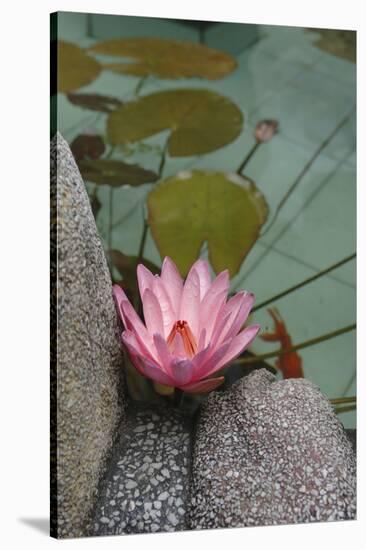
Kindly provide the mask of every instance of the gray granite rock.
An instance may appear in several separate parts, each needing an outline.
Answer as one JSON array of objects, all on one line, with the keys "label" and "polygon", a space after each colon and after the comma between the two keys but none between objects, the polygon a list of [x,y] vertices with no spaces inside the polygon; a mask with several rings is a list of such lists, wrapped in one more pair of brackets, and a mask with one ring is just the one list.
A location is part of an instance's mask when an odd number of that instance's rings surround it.
[{"label": "gray granite rock", "polygon": [[101,483],[98,501],[94,514],[93,535],[105,535],[139,533],[151,533],[161,531],[176,531],[187,529],[186,517],[189,495],[189,478],[190,472],[192,419],[169,406],[147,406],[131,404],[127,412],[127,423],[123,423],[119,440],[115,446],[106,477]]},{"label": "gray granite rock", "polygon": [[76,537],[85,535],[89,528],[89,516],[94,503],[97,486],[104,471],[107,454],[111,448],[115,431],[125,413],[124,382],[122,378],[122,354],[119,342],[119,329],[111,289],[111,279],[84,185],[67,143],[59,134],[51,142],[51,310],[53,335],[51,362],[51,480],[53,492],[51,499],[51,535],[59,537]]},{"label": "gray granite rock", "polygon": [[215,528],[353,519],[356,514],[356,465],[355,454],[342,426],[329,403],[312,383],[304,379],[278,380],[263,368],[240,380],[224,393],[213,392],[202,409],[198,422],[193,454],[192,479],[192,498],[189,513],[189,524],[191,528]]},{"label": "gray granite rock", "polygon": [[356,429],[346,429],[346,433],[352,445],[352,447],[355,453],[356,453],[357,447],[357,433]]}]

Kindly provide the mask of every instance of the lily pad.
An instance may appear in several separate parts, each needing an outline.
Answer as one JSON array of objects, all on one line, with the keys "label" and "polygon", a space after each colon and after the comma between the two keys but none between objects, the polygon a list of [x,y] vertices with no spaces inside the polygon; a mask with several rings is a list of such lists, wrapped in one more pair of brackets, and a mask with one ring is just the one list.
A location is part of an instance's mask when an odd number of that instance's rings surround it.
[{"label": "lily pad", "polygon": [[99,212],[102,206],[102,203],[101,203],[97,194],[97,190],[95,188],[94,192],[90,198],[90,202],[92,210],[95,219],[96,221]]},{"label": "lily pad", "polygon": [[76,161],[78,163],[83,159],[87,158],[96,159],[100,157],[105,151],[105,143],[100,135],[92,134],[80,134],[75,137],[70,146],[71,150]]},{"label": "lily pad", "polygon": [[92,57],[88,56],[80,47],[68,42],[58,41],[58,91],[66,93],[70,92],[88,84],[94,80],[99,74],[102,68],[99,62]]},{"label": "lily pad", "polygon": [[97,184],[108,185],[114,187],[119,187],[125,185],[137,186],[146,183],[154,182],[158,179],[158,175],[135,164],[128,164],[121,161],[106,159],[88,160],[82,159],[78,164],[79,169],[83,177],[83,179]]},{"label": "lily pad", "polygon": [[92,94],[68,93],[67,96],[68,100],[73,104],[81,108],[105,113],[110,113],[123,103],[119,99],[114,97],[97,94]]},{"label": "lily pad", "polygon": [[[112,249],[107,252],[107,254],[110,260],[117,269],[122,277],[131,284],[134,281],[137,285],[136,271],[137,265],[139,260],[137,256],[129,256],[124,254],[118,250]],[[150,261],[142,258],[141,262],[154,274],[160,273],[160,268]]]},{"label": "lily pad", "polygon": [[141,312],[142,313],[136,272],[138,263],[142,263],[146,267],[154,274],[160,273],[160,268],[158,267],[152,262],[143,258],[141,260],[136,256],[129,256],[124,254],[118,250],[112,249],[107,251],[107,256],[110,262],[118,271],[124,280],[116,282],[124,289],[131,301],[137,308],[139,303]]},{"label": "lily pad", "polygon": [[92,53],[131,58],[138,61],[131,63],[121,63],[105,64],[104,68],[120,73],[141,76],[154,75],[158,77],[172,79],[184,77],[200,77],[212,80],[221,78],[233,71],[237,65],[235,59],[227,53],[213,49],[201,44],[156,38],[142,38],[113,39],[91,46],[88,51]]},{"label": "lily pad", "polygon": [[170,256],[176,263],[182,275],[186,275],[192,264],[198,257],[203,243],[207,240],[210,262],[216,273],[228,268],[232,277],[238,272],[244,259],[257,239],[261,227],[266,220],[268,213],[268,207],[263,195],[251,180],[234,173],[198,171],[180,172],[175,176],[162,181],[149,193],[147,202],[149,215],[148,219],[152,235],[158,248],[161,257]]},{"label": "lily pad", "polygon": [[107,133],[109,141],[115,145],[123,145],[143,139],[168,129],[172,130],[168,140],[168,151],[171,156],[180,157],[209,153],[231,142],[238,137],[243,128],[243,115],[239,107],[228,98],[208,90],[196,89],[182,89],[153,93],[123,105],[109,115],[107,123]]}]

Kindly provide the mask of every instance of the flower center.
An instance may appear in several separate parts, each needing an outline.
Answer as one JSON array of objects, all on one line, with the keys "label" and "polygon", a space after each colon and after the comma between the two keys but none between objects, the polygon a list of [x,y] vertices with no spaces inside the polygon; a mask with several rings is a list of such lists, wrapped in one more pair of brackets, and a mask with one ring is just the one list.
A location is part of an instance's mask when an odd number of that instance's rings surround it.
[{"label": "flower center", "polygon": [[188,357],[192,357],[196,354],[197,350],[197,343],[195,338],[187,322],[183,320],[178,320],[173,326],[167,340],[167,344],[171,350],[174,346],[174,342],[176,334],[180,334],[182,339],[185,351]]}]

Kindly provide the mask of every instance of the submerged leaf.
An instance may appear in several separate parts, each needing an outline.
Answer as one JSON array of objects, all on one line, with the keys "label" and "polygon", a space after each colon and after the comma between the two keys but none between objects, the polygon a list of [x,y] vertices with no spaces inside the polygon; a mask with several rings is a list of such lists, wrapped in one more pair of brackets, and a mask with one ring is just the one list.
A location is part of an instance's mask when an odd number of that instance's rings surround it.
[{"label": "submerged leaf", "polygon": [[129,359],[126,354],[125,359],[126,367],[125,367],[127,387],[129,395],[133,401],[144,401],[150,403],[158,402],[158,397],[156,393],[150,380],[142,376],[137,370],[131,363]]},{"label": "submerged leaf", "polygon": [[232,277],[239,271],[242,262],[257,239],[259,231],[268,216],[268,209],[265,199],[253,182],[237,174],[232,173],[193,171],[180,173],[159,183],[148,195],[149,223],[152,235],[162,257],[169,256],[176,262],[181,274],[185,276],[193,263],[198,257],[203,243],[207,240],[210,262],[216,273],[228,268]]},{"label": "submerged leaf", "polygon": [[84,180],[90,181],[99,184],[109,185],[113,187],[119,187],[125,185],[137,186],[146,183],[154,182],[158,179],[158,175],[135,164],[128,164],[118,160],[102,159],[96,160],[81,160],[78,165]]},{"label": "submerged leaf", "polygon": [[132,302],[136,304],[139,300],[139,292],[136,271],[138,263],[142,263],[146,267],[154,274],[160,273],[160,268],[158,267],[152,262],[143,258],[141,260],[136,256],[128,256],[115,249],[107,250],[107,256],[110,262],[119,272],[123,279],[122,281],[117,282],[125,291]]},{"label": "submerged leaf", "polygon": [[97,194],[97,189],[95,189],[90,199],[91,206],[94,217],[94,219],[96,219],[99,212],[102,206],[102,205]]},{"label": "submerged leaf", "polygon": [[236,68],[236,60],[228,54],[197,43],[185,42],[166,39],[141,37],[137,38],[113,39],[91,46],[88,51],[98,54],[131,58],[138,61],[134,63],[116,63],[103,65],[107,69],[124,74],[140,76],[154,75],[163,78],[197,77],[201,77],[213,80],[221,78],[230,73]]},{"label": "submerged leaf", "polygon": [[[115,249],[112,249],[107,252],[107,254],[110,260],[119,272],[124,279],[136,281],[136,270],[138,262],[139,261],[137,256],[130,256],[126,255]],[[150,261],[142,258],[141,262],[154,274],[160,273],[160,268]]]},{"label": "submerged leaf", "polygon": [[75,90],[92,82],[99,74],[102,69],[100,63],[93,58],[89,56],[79,47],[71,43],[62,41],[58,41],[58,60],[57,69],[58,73],[57,77],[58,91],[66,93]]},{"label": "submerged leaf", "polygon": [[306,30],[314,33],[318,33],[319,37],[314,43],[315,46],[329,53],[338,57],[343,58],[351,62],[356,63],[356,52],[357,48],[356,31],[337,29],[327,29],[311,28]]},{"label": "submerged leaf", "polygon": [[69,93],[67,96],[68,100],[73,104],[81,108],[100,112],[109,113],[111,112],[121,105],[122,105],[122,101],[117,98],[102,95],[98,94],[80,94]]},{"label": "submerged leaf", "polygon": [[83,159],[88,158],[97,159],[104,153],[105,149],[105,144],[101,136],[97,135],[87,134],[79,134],[72,142],[70,146],[72,152],[75,159],[77,163]]},{"label": "submerged leaf", "polygon": [[135,101],[125,104],[109,115],[107,123],[107,133],[109,141],[115,145],[138,141],[168,129],[172,130],[168,142],[168,151],[171,156],[177,157],[204,154],[215,150],[233,141],[241,133],[243,126],[243,116],[238,106],[229,99],[208,90],[188,89],[158,92],[142,97]]}]

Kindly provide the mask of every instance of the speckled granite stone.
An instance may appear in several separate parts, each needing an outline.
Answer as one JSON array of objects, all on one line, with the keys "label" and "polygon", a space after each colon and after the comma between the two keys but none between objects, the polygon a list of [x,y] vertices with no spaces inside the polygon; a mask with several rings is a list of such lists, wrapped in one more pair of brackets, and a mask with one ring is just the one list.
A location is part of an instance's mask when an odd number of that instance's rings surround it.
[{"label": "speckled granite stone", "polygon": [[189,524],[191,528],[215,528],[353,519],[356,514],[356,464],[355,455],[343,427],[333,411],[331,406],[315,385],[305,379],[297,379],[276,381],[273,375],[262,369],[237,382],[231,389],[221,394],[213,392],[202,409],[198,423],[193,455],[192,478],[192,498],[189,513]]},{"label": "speckled granite stone", "polygon": [[108,467],[108,474],[101,484],[99,497],[94,516],[93,535],[102,535],[138,533],[152,533],[162,531],[176,531],[187,529],[186,518],[188,499],[191,451],[190,436],[192,429],[192,420],[170,406],[145,406],[133,404],[128,409],[128,421],[122,425],[119,440],[114,449],[113,456]]},{"label": "speckled granite stone", "polygon": [[[51,396],[52,426],[57,432],[57,440],[53,435],[51,450],[57,449],[57,456],[51,455],[51,478],[53,490],[57,492],[57,499],[51,499],[51,532],[54,537],[76,537],[86,535],[89,527],[89,515],[94,503],[97,486],[104,471],[106,456],[113,443],[113,435],[124,413],[125,405],[122,372],[123,359],[119,342],[119,328],[111,291],[111,282],[109,272],[84,185],[67,143],[59,134],[51,142],[51,237],[55,239],[55,227],[57,231],[57,297],[53,288],[52,295],[56,301],[57,325],[52,344],[57,347],[57,362],[51,361]],[[51,269],[55,270],[53,257]],[[51,244],[52,251],[56,243]]]}]

